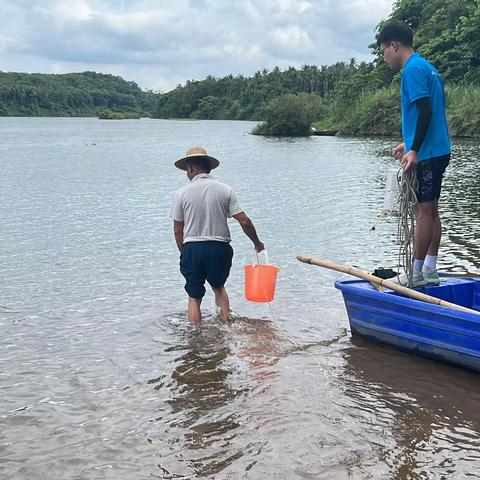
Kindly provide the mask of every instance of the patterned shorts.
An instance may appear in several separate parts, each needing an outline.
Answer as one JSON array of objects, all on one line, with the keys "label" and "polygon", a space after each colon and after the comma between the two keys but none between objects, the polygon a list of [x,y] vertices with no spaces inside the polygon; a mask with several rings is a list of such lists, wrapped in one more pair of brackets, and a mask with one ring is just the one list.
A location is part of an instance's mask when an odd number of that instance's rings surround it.
[{"label": "patterned shorts", "polygon": [[439,199],[440,195],[443,177],[445,170],[449,163],[450,159],[450,154],[442,156],[436,157],[426,160],[419,161],[417,165],[417,176],[418,182],[417,199],[419,203],[435,201]]}]

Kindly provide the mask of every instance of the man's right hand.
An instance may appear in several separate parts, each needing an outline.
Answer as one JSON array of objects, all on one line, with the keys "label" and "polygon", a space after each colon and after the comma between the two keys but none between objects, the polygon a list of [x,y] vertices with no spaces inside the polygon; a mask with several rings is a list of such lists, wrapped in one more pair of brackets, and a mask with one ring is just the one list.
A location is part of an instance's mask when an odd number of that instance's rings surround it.
[{"label": "man's right hand", "polygon": [[393,151],[393,154],[396,159],[401,160],[402,160],[405,154],[405,150],[406,146],[405,143],[402,143],[398,145],[397,146]]},{"label": "man's right hand", "polygon": [[258,242],[260,243],[255,244],[255,250],[259,253],[264,250],[265,250],[265,247],[263,242]]},{"label": "man's right hand", "polygon": [[239,213],[232,216],[240,223],[243,230],[248,237],[253,243],[256,251],[260,252],[265,249],[264,243],[260,241],[256,232],[254,225],[244,212]]}]

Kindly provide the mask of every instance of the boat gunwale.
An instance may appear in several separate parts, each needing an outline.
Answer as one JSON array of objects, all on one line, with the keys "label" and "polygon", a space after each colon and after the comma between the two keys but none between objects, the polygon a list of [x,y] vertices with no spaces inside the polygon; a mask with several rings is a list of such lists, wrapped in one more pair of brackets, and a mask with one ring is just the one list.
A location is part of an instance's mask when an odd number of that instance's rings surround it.
[{"label": "boat gunwale", "polygon": [[[381,299],[385,302],[409,307],[424,312],[439,314],[454,317],[480,324],[480,310],[478,314],[465,312],[436,304],[424,302],[420,300],[399,295],[394,291],[385,287],[385,291],[382,292],[375,289],[368,281],[359,279],[347,277],[343,279],[339,279],[335,281],[335,287],[341,291],[373,299]],[[468,277],[463,279],[459,284],[466,283],[480,284],[480,279]],[[422,291],[424,288],[415,290]],[[430,291],[429,295],[434,296]],[[371,288],[363,288],[367,286]]]}]

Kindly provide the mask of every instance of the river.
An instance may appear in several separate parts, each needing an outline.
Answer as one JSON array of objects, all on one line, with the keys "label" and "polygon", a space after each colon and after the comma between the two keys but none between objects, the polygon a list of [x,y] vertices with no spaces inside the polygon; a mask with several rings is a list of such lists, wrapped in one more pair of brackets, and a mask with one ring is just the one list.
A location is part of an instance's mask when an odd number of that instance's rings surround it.
[{"label": "river", "polygon": [[[370,270],[378,266],[392,266],[397,262],[396,219],[387,217],[371,232],[375,215],[382,210],[386,170],[398,164],[389,155],[396,139],[323,137],[273,139],[249,135],[253,122],[135,120],[105,121],[89,118],[0,118],[1,143],[0,234],[0,478],[5,479],[294,479],[443,479],[480,478],[480,388],[479,375],[351,338],[343,300],[333,284],[338,274],[297,262],[296,255],[305,254]],[[243,268],[252,259],[252,246],[235,221],[231,221],[235,262],[227,286],[237,320],[224,325],[214,314],[212,293],[208,292],[203,304],[204,318],[200,325],[191,325],[186,318],[186,302],[169,212],[174,191],[188,180],[172,164],[192,146],[202,145],[222,162],[214,176],[235,188],[239,202],[252,219],[272,261],[281,268],[273,304],[248,303],[243,297]],[[454,155],[445,177],[441,213],[445,225],[439,265],[443,271],[480,272],[480,142],[454,141]]]}]

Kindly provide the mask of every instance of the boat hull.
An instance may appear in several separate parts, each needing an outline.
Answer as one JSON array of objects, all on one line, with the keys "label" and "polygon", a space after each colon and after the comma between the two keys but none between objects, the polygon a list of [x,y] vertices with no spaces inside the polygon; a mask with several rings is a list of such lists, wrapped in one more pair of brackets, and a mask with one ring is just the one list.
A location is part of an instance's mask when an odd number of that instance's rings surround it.
[{"label": "boat hull", "polygon": [[[342,291],[349,319],[352,335],[357,335],[410,352],[480,372],[480,314],[462,312],[404,297],[388,289],[383,292],[378,291],[366,281],[349,279],[335,281],[335,286]],[[432,286],[421,290],[427,294],[480,311],[480,279],[464,278],[454,278],[443,281],[440,286]]]}]

